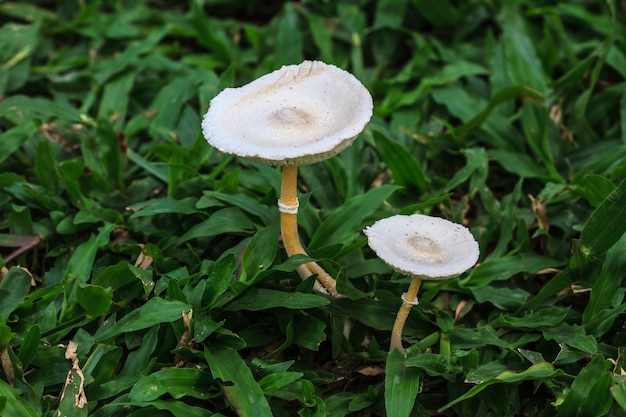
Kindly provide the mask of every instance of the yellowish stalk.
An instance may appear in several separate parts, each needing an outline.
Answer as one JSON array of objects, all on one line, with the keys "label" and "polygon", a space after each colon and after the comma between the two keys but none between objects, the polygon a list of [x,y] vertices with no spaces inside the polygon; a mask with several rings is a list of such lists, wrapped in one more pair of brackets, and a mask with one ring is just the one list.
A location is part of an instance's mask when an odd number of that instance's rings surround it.
[{"label": "yellowish stalk", "polygon": [[[308,255],[300,241],[297,222],[297,208],[298,204],[297,193],[297,166],[293,165],[287,165],[283,167],[282,176],[281,193],[279,203],[282,207],[289,208],[291,207],[296,208],[293,213],[288,213],[281,209],[281,230],[282,238],[287,254],[290,256],[297,254]],[[317,281],[322,285],[315,288],[319,290],[323,289],[333,296],[338,296],[336,289],[336,281],[322,268],[315,262],[310,262],[301,265],[298,269],[298,273],[303,279],[307,278],[313,274],[317,274]]]},{"label": "yellowish stalk", "polygon": [[403,296],[403,302],[397,314],[395,322],[392,331],[390,347],[390,353],[394,348],[404,353],[404,349],[402,345],[402,332],[410,311],[413,306],[417,304],[417,294],[423,280],[419,277],[416,276],[412,278],[408,291]]}]

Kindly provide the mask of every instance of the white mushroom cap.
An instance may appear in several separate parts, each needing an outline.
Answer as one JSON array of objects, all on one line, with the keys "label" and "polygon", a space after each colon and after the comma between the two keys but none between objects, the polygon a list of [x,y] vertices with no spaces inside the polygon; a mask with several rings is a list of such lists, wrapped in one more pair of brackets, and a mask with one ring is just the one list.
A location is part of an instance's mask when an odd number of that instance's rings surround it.
[{"label": "white mushroom cap", "polygon": [[203,134],[211,145],[224,152],[275,165],[301,165],[314,163],[328,158],[348,147],[372,117],[373,106],[372,97],[365,87],[351,74],[335,66],[316,61],[305,61],[299,65],[284,66],[280,69],[257,79],[242,87],[225,89],[211,101],[209,109],[202,122]]},{"label": "white mushroom cap", "polygon": [[408,216],[398,215],[380,220],[365,229],[364,233],[368,236],[368,243],[377,255],[394,270],[408,275],[417,276],[427,280],[440,280],[458,276],[471,267],[477,262],[479,255],[479,248],[478,244],[468,229],[463,226],[444,219],[418,214]]}]

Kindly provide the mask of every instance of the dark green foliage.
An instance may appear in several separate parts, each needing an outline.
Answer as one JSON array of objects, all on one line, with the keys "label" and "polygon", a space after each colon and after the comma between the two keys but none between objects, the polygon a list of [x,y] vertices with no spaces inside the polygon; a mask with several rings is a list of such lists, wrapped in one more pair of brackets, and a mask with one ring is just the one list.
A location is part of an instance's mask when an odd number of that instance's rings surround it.
[{"label": "dark green foliage", "polygon": [[[623,1],[539,1],[307,0],[300,2],[208,0],[176,2],[66,0],[0,2],[0,415],[5,416],[362,416],[514,416],[625,416],[626,210],[626,11]],[[211,99],[224,88],[240,86],[281,66],[317,58],[351,71],[374,95],[375,116],[353,145],[331,160],[300,168],[300,231],[311,256],[337,277],[342,299],[314,293],[312,279],[301,281],[295,270],[307,256],[287,258],[279,238],[280,221],[275,202],[280,191],[280,170],[220,153],[206,144],[199,125]],[[403,333],[407,354],[387,353],[393,320],[410,279],[394,273],[368,249],[362,229],[381,218],[400,213],[440,216],[468,226],[481,245],[480,264],[457,279],[425,283]]]}]

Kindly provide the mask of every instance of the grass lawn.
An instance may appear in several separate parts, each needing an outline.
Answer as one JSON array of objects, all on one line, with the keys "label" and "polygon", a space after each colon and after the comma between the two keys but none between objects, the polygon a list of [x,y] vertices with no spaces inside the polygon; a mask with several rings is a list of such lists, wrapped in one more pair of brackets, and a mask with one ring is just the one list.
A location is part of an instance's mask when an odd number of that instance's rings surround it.
[{"label": "grass lawn", "polygon": [[[626,5],[625,1],[456,0],[303,0],[299,2],[225,0],[163,1],[132,0],[0,1],[0,415],[4,417],[387,416],[626,416]],[[281,167],[220,152],[206,141],[200,125],[212,99],[226,88],[240,87],[268,73],[305,60],[319,60],[351,72],[373,96],[373,116],[352,144],[333,158],[298,167],[298,236],[307,252],[287,256],[281,233]],[[481,248],[478,262],[456,278],[422,281],[418,306],[411,308],[400,341],[406,350],[392,349],[392,327],[412,278],[391,268],[370,247],[364,230],[383,218],[415,214],[437,217],[465,226]],[[338,298],[320,291],[315,281],[321,268],[336,280]],[[302,93],[303,107],[313,98]]]}]

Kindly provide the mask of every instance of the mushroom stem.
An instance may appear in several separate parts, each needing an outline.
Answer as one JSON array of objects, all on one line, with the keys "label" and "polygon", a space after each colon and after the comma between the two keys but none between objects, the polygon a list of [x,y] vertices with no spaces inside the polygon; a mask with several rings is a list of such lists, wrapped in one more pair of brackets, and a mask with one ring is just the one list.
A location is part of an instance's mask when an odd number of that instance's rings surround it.
[{"label": "mushroom stem", "polygon": [[[309,255],[302,246],[300,241],[297,222],[297,209],[298,205],[297,192],[297,165],[284,165],[282,175],[281,193],[279,201],[279,207],[281,207],[281,233],[286,252],[290,256],[297,254]],[[314,274],[318,274],[315,289],[328,292],[333,296],[338,296],[336,289],[336,281],[321,267],[315,262],[308,262],[298,267],[298,272],[303,280]]]},{"label": "mushroom stem", "polygon": [[417,298],[417,294],[423,280],[417,276],[413,276],[408,291],[402,296],[402,305],[397,314],[392,331],[390,347],[390,352],[396,349],[401,352],[405,352],[402,344],[402,332],[410,311],[412,307],[418,303]]}]

